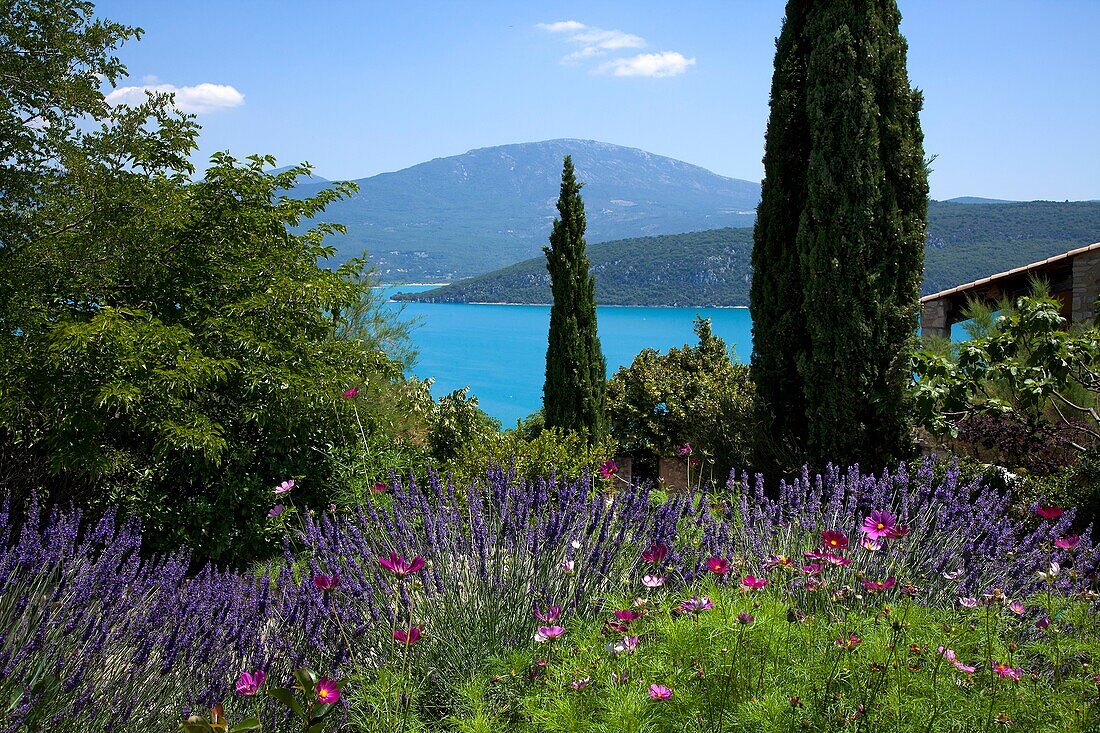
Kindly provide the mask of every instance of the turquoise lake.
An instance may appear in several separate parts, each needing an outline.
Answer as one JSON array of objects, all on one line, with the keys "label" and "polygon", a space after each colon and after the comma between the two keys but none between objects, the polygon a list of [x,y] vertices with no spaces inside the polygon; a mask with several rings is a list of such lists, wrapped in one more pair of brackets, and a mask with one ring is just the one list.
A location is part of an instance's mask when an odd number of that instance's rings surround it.
[{"label": "turquoise lake", "polygon": [[[437,397],[468,385],[483,410],[507,427],[541,407],[550,306],[429,303],[406,303],[404,315],[421,322],[411,335],[420,356],[412,371],[421,378],[436,377],[432,392]],[[610,377],[621,366],[629,365],[637,353],[646,347],[661,350],[697,343],[692,327],[696,314],[711,319],[714,332],[725,340],[738,360],[746,361],[751,353],[751,319],[746,308],[598,307],[597,312],[599,334]],[[431,289],[427,286],[387,287],[388,292],[411,292]]]}]

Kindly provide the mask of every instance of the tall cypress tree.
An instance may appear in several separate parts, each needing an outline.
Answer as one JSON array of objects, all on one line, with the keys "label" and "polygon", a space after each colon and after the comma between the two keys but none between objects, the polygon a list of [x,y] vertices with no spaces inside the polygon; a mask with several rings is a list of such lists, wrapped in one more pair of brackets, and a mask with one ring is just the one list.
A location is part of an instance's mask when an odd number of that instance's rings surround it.
[{"label": "tall cypress tree", "polygon": [[[805,165],[793,172],[805,198],[791,202],[800,215],[794,241],[801,292],[798,348],[794,357],[802,399],[771,404],[772,413],[796,415],[805,422],[805,452],[811,462],[861,463],[878,467],[904,455],[911,448],[906,385],[910,377],[907,354],[915,336],[927,211],[928,183],[919,118],[922,96],[910,87],[906,69],[906,44],[899,31],[900,15],[895,0],[791,0],[788,4],[788,24],[794,16],[803,19],[805,74],[802,111],[792,117],[788,130],[802,127]],[[767,290],[769,308],[790,307],[785,294]],[[760,216],[774,216],[773,210],[761,208]]]},{"label": "tall cypress tree", "polygon": [[808,341],[802,315],[802,283],[799,254],[795,242],[806,192],[806,176],[809,154],[809,126],[806,114],[806,76],[809,48],[805,34],[806,18],[810,2],[791,0],[777,43],[764,157],[765,176],[754,231],[750,309],[753,325],[752,377],[757,389],[757,425],[754,461],[760,468],[797,465],[803,460],[805,439],[805,405],[797,361],[806,350]]},{"label": "tall cypress tree", "polygon": [[550,319],[544,391],[544,414],[546,426],[582,432],[594,441],[605,433],[606,365],[597,334],[595,283],[587,256],[584,234],[586,224],[584,206],[571,157],[565,156],[560,193],[557,208],[561,218],[554,221],[549,246],[544,247],[553,297]]}]

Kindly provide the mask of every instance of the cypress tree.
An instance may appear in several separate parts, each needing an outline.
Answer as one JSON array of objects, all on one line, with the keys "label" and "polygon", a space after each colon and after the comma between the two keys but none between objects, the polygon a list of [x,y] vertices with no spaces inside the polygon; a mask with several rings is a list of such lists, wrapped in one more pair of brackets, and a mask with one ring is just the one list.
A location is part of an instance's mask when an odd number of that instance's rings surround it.
[{"label": "cypress tree", "polygon": [[586,224],[584,206],[571,157],[565,156],[560,193],[557,208],[561,218],[554,221],[549,246],[544,247],[553,297],[550,319],[544,390],[544,414],[546,426],[581,432],[594,442],[605,433],[606,365],[597,334],[595,283],[587,256],[584,234]]},{"label": "cypress tree", "polygon": [[809,137],[805,103],[808,50],[805,28],[809,1],[789,1],[781,32],[777,40],[764,159],[765,172],[755,226],[752,259],[753,277],[750,290],[750,309],[753,326],[753,349],[750,369],[757,393],[756,408],[758,429],[755,434],[754,460],[759,468],[790,467],[801,464],[806,435],[804,398],[797,362],[807,347],[807,337],[802,318],[802,285],[799,256],[795,242],[806,192],[806,175],[809,153]]},{"label": "cypress tree", "polygon": [[[900,15],[895,0],[790,0],[787,21],[796,16],[804,20],[805,79],[802,110],[790,127],[802,125],[806,165],[795,172],[805,198],[792,202],[799,215],[794,242],[801,285],[799,339],[794,357],[802,400],[772,403],[773,414],[797,414],[804,422],[805,453],[811,462],[882,466],[905,455],[911,448],[907,384],[910,379],[908,353],[915,336],[926,224],[928,185],[919,118],[922,96],[910,87],[906,67],[906,44],[899,31]],[[782,293],[769,291],[769,308],[789,306]],[[769,217],[774,211],[762,208],[760,216]]]}]

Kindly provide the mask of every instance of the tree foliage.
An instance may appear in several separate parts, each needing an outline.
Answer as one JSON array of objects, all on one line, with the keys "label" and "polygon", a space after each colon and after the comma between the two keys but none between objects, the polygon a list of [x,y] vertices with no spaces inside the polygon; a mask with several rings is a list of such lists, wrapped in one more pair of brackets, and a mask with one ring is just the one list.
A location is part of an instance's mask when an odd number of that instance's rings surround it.
[{"label": "tree foliage", "polygon": [[608,388],[608,420],[611,434],[625,452],[646,451],[670,457],[685,443],[690,443],[695,451],[716,467],[718,476],[727,476],[730,468],[743,468],[747,465],[752,440],[754,391],[747,366],[733,363],[724,340],[712,333],[709,320],[697,318],[694,327],[699,340],[697,345],[670,349],[665,355],[651,348],[640,352],[629,367],[620,368],[610,381]]},{"label": "tree foliage", "polygon": [[606,398],[606,364],[597,335],[595,284],[586,252],[584,206],[571,158],[567,155],[564,160],[560,194],[557,206],[561,218],[555,218],[549,244],[544,250],[550,275],[553,304],[551,308],[544,392],[545,423],[547,427],[586,433],[594,442],[605,434],[604,413]]},{"label": "tree foliage", "polygon": [[50,123],[10,141],[2,181],[19,195],[3,198],[3,218],[11,224],[0,259],[5,294],[0,319],[0,479],[17,495],[45,491],[55,499],[121,507],[140,516],[163,547],[189,542],[202,556],[229,559],[262,552],[272,485],[295,477],[306,500],[322,498],[321,489],[333,474],[332,448],[352,445],[364,434],[342,393],[355,385],[376,415],[402,381],[402,365],[378,349],[400,338],[400,325],[372,340],[371,278],[360,259],[331,270],[317,264],[334,252],[325,239],[343,228],[311,221],[354,187],[341,183],[301,199],[286,194],[308,165],[271,175],[274,158],[254,156],[242,161],[219,152],[200,181],[191,178],[198,128],[192,117],[178,113],[167,95],[153,95],[141,106],[110,108],[104,103],[96,73],[110,81],[125,73],[111,50],[133,30],[91,19],[91,4],[42,2],[9,3],[3,16],[4,54],[18,53],[29,67],[18,72],[32,88],[19,99],[23,113]]},{"label": "tree foliage", "polygon": [[[792,445],[814,463],[884,465],[905,455],[911,448],[907,387],[910,380],[908,354],[914,338],[927,214],[927,171],[918,116],[922,101],[920,93],[910,88],[906,68],[906,45],[898,30],[900,15],[894,1],[875,3],[837,2],[812,4],[791,0],[784,32],[792,37],[778,48],[770,134],[781,131],[783,138],[768,138],[766,158],[765,203],[760,210],[757,228],[761,265],[776,272],[762,283],[753,302],[761,344],[754,377],[765,406],[765,431],[770,447]],[[792,151],[773,151],[779,144]]]}]

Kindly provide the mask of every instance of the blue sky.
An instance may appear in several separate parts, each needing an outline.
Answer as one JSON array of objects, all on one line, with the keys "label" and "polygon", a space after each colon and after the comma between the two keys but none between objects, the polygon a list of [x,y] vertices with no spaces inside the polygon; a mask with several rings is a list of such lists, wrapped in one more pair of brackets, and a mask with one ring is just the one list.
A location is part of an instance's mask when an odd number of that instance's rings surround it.
[{"label": "blue sky", "polygon": [[[359,178],[480,147],[563,137],[596,139],[678,158],[728,176],[759,181],[773,54],[785,3],[774,0],[525,2],[486,0],[471,2],[349,2],[108,0],[97,4],[97,15],[145,28],[145,37],[122,48],[131,86],[166,85],[179,89],[180,105],[197,112],[204,129],[198,163],[215,151],[274,153],[282,164],[309,160],[325,178]],[[934,199],[971,195],[1013,199],[1100,199],[1100,52],[1100,0],[901,0],[911,82],[925,92],[926,152],[937,155],[931,182]],[[119,90],[114,97],[124,99],[135,90]]]}]

